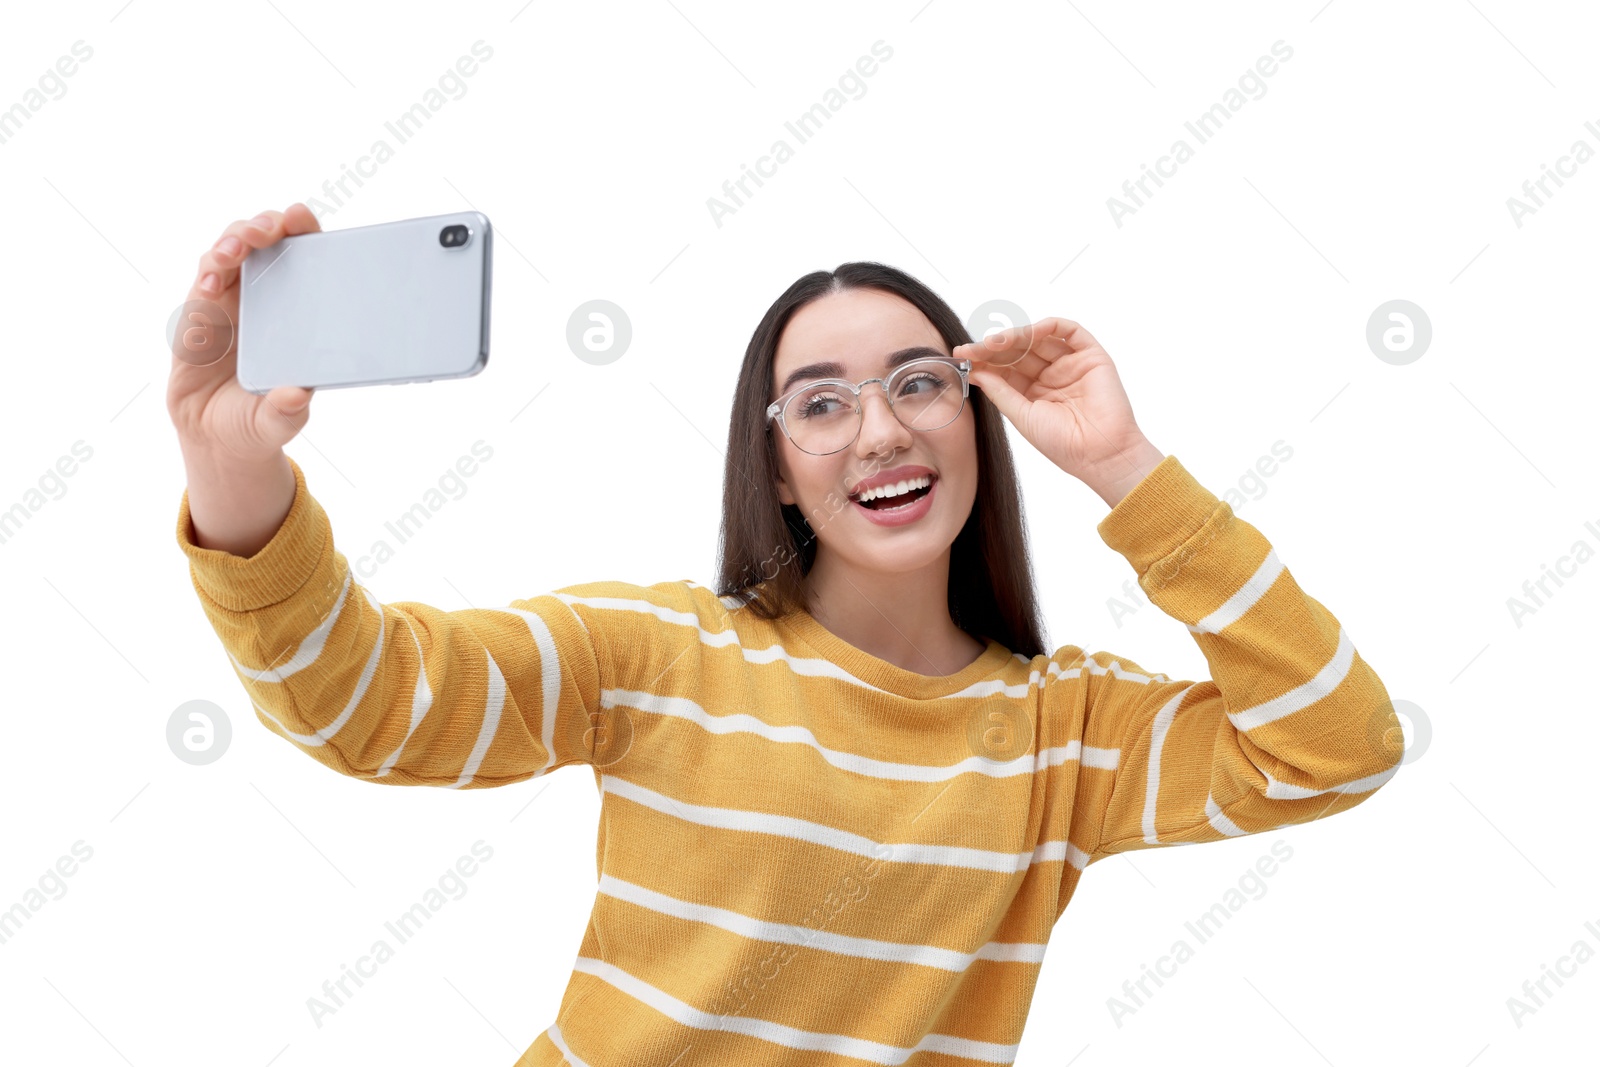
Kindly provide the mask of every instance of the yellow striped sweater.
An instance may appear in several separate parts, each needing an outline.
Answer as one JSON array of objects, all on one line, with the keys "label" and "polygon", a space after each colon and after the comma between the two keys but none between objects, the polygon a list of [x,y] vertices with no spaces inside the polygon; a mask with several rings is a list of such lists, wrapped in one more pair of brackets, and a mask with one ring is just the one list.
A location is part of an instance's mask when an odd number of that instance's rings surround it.
[{"label": "yellow striped sweater", "polygon": [[270,543],[248,558],[194,545],[185,490],[176,533],[201,602],[264,726],[339,773],[378,783],[476,789],[524,781],[574,763],[591,765],[601,797],[597,897],[557,1018],[517,1060],[517,1065],[954,1065],[1013,1061],[1050,933],[1089,864],[1125,850],[1219,840],[1325,817],[1359,803],[1398,769],[1400,729],[1383,685],[1330,611],[1302,591],[1265,538],[1168,456],[1098,524],[1101,538],[1130,562],[1151,602],[1188,627],[1214,674],[1210,681],[1173,680],[1119,656],[1069,646],[1029,659],[990,639],[978,659],[949,677],[923,676],[863,653],[802,612],[768,622],[694,581],[577,584],[497,608],[447,611],[412,602],[382,604],[356,581],[296,463],[293,507]]}]

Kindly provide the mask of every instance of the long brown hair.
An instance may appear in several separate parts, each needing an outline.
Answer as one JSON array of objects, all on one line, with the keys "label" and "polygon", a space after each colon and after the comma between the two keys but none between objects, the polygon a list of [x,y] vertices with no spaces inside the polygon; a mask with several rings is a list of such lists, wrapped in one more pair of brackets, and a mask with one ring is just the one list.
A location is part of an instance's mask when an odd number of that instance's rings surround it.
[{"label": "long brown hair", "polygon": [[[777,496],[777,432],[765,419],[778,342],[795,311],[827,293],[859,288],[879,289],[902,297],[925,314],[950,349],[972,340],[962,321],[944,300],[910,274],[878,262],[845,262],[832,271],[817,271],[799,278],[769,307],[750,339],[736,385],[726,452],[717,596],[737,598],[760,617],[771,619],[806,609],[802,583],[815,558],[818,542],[798,506],[782,504]],[[1046,653],[1026,541],[1021,494],[1001,413],[976,385],[967,396],[975,417],[978,484],[974,506],[951,548],[948,605],[953,623],[971,635],[990,638],[1029,658]]]}]

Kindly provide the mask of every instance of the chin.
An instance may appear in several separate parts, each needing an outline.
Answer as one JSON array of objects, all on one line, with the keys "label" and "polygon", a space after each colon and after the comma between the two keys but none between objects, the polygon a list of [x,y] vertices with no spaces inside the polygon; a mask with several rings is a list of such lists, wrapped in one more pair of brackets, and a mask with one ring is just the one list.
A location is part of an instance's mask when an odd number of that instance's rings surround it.
[{"label": "chin", "polygon": [[949,530],[929,527],[914,532],[889,530],[873,532],[892,534],[894,542],[873,544],[857,543],[858,555],[865,557],[874,570],[885,572],[909,572],[919,570],[934,563],[946,555],[952,548],[958,529]]}]

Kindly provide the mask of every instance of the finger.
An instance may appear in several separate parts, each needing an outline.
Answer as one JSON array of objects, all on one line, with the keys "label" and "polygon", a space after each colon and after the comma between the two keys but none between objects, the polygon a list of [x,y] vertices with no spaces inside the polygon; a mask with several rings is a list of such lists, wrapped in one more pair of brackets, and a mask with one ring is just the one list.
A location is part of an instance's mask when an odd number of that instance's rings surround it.
[{"label": "finger", "polygon": [[285,386],[272,388],[265,396],[266,401],[283,416],[290,418],[299,414],[309,405],[313,390],[302,387]]},{"label": "finger", "polygon": [[276,210],[267,210],[250,219],[238,224],[237,235],[253,248],[263,248],[275,243],[283,237],[282,226],[284,213]]},{"label": "finger", "polygon": [[1041,339],[1047,339],[1052,342],[1059,340],[1065,347],[1065,351],[1076,352],[1092,347],[1097,347],[1099,343],[1088,330],[1076,321],[1059,317],[1050,317],[1033,324],[1036,329],[1041,332]]},{"label": "finger", "polygon": [[244,257],[250,250],[236,233],[226,232],[213,246],[199,257],[194,285],[190,297],[214,298],[231,287],[237,279],[240,265]]},{"label": "finger", "polygon": [[250,251],[277,240],[278,212],[264,212],[251,219],[237,220],[228,226],[210,249],[199,258],[193,295],[204,298],[214,297],[230,288],[237,280],[241,264]]},{"label": "finger", "polygon": [[1031,350],[1031,326],[1022,326],[1000,330],[977,341],[957,346],[952,353],[956,358],[968,358],[992,366],[1019,369],[1035,378],[1048,364],[1049,360]]},{"label": "finger", "polygon": [[261,398],[263,402],[255,411],[255,421],[258,429],[271,440],[281,436],[283,426],[287,424],[297,433],[309,419],[308,409],[312,393],[311,389],[299,387],[285,386],[273,388]]},{"label": "finger", "polygon": [[283,214],[282,222],[286,235],[296,235],[309,232],[320,232],[320,222],[312,211],[302,202],[296,202],[288,207]]},{"label": "finger", "polygon": [[969,349],[972,357],[1000,366],[1011,365],[1026,357],[1031,352],[1033,327],[1027,324],[997,330],[961,348]]},{"label": "finger", "polygon": [[1020,335],[1021,327],[1008,327],[990,332],[974,341],[968,342],[958,346],[958,349],[971,349],[981,356],[987,356],[1011,349]]},{"label": "finger", "polygon": [[1071,350],[1061,333],[1066,328],[1075,328],[1077,324],[1058,318],[1047,318],[1037,322],[1025,324],[1003,331],[1005,347],[1012,352],[1022,353],[1018,360],[1028,355],[1037,356],[1045,365]]},{"label": "finger", "polygon": [[1079,322],[1061,317],[1048,317],[1034,323],[1011,327],[998,331],[984,342],[997,338],[1000,350],[1013,350],[1019,348],[1029,352],[1036,352],[1046,359],[1054,359],[1065,353],[1082,351],[1100,344]]},{"label": "finger", "polygon": [[1031,403],[1006,380],[1002,372],[991,368],[975,369],[969,377],[1005,417],[1020,429],[1024,424],[1026,411]]},{"label": "finger", "polygon": [[222,244],[227,238],[233,237],[252,247],[261,247],[265,244],[269,244],[280,236],[278,230],[284,213],[268,209],[251,218],[236,220],[228,225],[213,246]]},{"label": "finger", "polygon": [[297,202],[284,212],[268,210],[250,219],[237,220],[229,225],[210,250],[201,256],[191,297],[212,298],[225,291],[237,281],[241,264],[252,250],[266,247],[286,236],[319,231],[321,226],[315,216],[305,204]]}]

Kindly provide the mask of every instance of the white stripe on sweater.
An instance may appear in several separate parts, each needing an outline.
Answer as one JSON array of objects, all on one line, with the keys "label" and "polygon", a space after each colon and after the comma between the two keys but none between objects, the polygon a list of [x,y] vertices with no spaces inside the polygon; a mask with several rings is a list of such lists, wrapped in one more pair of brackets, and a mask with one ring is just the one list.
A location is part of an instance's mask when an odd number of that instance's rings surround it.
[{"label": "white stripe on sweater", "polygon": [[1233,823],[1217,804],[1212,796],[1208,793],[1205,805],[1205,811],[1211,826],[1219,832],[1227,836],[1245,836],[1246,832]]},{"label": "white stripe on sweater", "polygon": [[1151,742],[1147,765],[1146,795],[1142,818],[1142,825],[1145,842],[1153,844],[1160,844],[1155,825],[1160,779],[1160,758],[1166,735],[1176,714],[1178,705],[1195,686],[1191,684],[1173,695],[1154,717],[1151,727]]},{"label": "white stripe on sweater", "polygon": [[460,788],[469,783],[479,767],[492,741],[507,702],[507,691],[504,678],[493,657],[484,649],[488,676],[483,717],[474,747],[467,758],[457,781],[444,788]]},{"label": "white stripe on sweater", "polygon": [[[512,613],[523,619],[538,650],[541,691],[541,739],[547,755],[546,764],[536,772],[536,776],[546,773],[556,761],[554,738],[554,726],[559,704],[562,668],[554,638],[545,620],[536,613],[512,607],[504,607],[496,610]],[[574,616],[582,626],[582,620],[573,612]]]},{"label": "white stripe on sweater", "polygon": [[545,1031],[564,1058],[564,1062],[570,1061],[573,1067],[590,1067],[587,1063],[573,1052],[567,1044],[558,1024],[553,1024]]},{"label": "white stripe on sweater", "polygon": [[747,713],[713,715],[689,698],[665,696],[639,691],[611,689],[601,692],[601,707],[623,706],[648,713],[678,718],[692,722],[714,735],[750,733],[778,743],[800,744],[815,750],[830,765],[869,777],[903,781],[940,782],[971,772],[998,778],[1030,773],[1077,759],[1085,766],[1115,771],[1120,750],[1086,746],[1076,739],[1067,744],[1001,762],[974,755],[949,765],[927,765],[886,761],[824,747],[811,730],[800,725],[776,726]]},{"label": "white stripe on sweater", "polygon": [[1089,854],[1079,849],[1068,841],[1049,841],[1041,843],[1034,851],[1033,862],[1063,860],[1076,869],[1081,870],[1085,869],[1089,861]]},{"label": "white stripe on sweater", "polygon": [[400,756],[405,746],[432,705],[433,695],[428,684],[421,647],[409,618],[402,615],[417,651],[418,665],[416,685],[414,689],[409,727],[405,736],[400,743],[375,773],[375,777],[384,777],[390,772]]},{"label": "white stripe on sweater", "polygon": [[[1143,686],[1156,682],[1165,683],[1171,680],[1167,675],[1159,673],[1150,675],[1128,670],[1113,658],[1109,665],[1103,666],[1091,657],[1084,661],[1091,675],[1110,675],[1119,680],[1132,682]],[[1076,677],[1080,669],[1074,667],[1071,672],[1063,672],[1063,677]]]},{"label": "white stripe on sweater", "polygon": [[[816,749],[830,764],[868,776],[907,781],[943,781],[968,772],[1000,777],[1031,773],[1074,760],[1089,768],[1116,770],[1119,758],[1118,749],[1084,746],[1078,741],[1000,763],[974,754],[954,765],[934,766],[889,762],[826,748],[803,726],[778,727],[746,714],[713,716],[691,700],[626,690],[603,690],[602,707],[625,705],[642,711],[682,717],[714,733],[750,732],[777,742],[801,743]],[[541,692],[540,731],[547,759],[535,776],[544,774],[555,764],[554,731],[561,686],[561,669],[556,642],[546,622],[535,612],[508,606],[490,609],[522,618],[540,655],[539,679]],[[505,705],[505,679],[485,647],[489,678],[482,729],[460,780],[447,787],[458,788],[469,783],[493,738]],[[360,590],[378,613],[381,627],[355,695],[339,718],[313,735],[296,733],[264,709],[259,709],[291,739],[313,746],[322,744],[346,722],[368,688],[384,643],[384,611],[368,589]],[[292,659],[282,668],[255,670],[235,664],[246,679],[277,683],[315,661],[324,646],[328,630],[341,613],[343,594],[328,619],[301,643]],[[408,618],[407,626],[419,655],[409,728],[403,740],[378,769],[375,776],[387,776],[435,699],[422,666],[425,657]],[[643,602],[594,598],[604,606],[642,605],[675,623],[691,617]],[[1144,683],[1151,678],[1125,670],[1115,663],[1104,669],[1091,662],[1090,670]],[[835,669],[828,661],[790,657],[785,654],[774,658]],[[1033,683],[1006,688],[996,681],[993,685],[1016,697],[1026,692]],[[1063,671],[1052,662],[1049,669],[1063,678],[1078,676],[1079,668]],[[737,639],[730,631],[727,642],[702,630],[701,634],[725,644]],[[591,603],[578,597],[561,599]]]},{"label": "white stripe on sweater", "polygon": [[1305,799],[1335,793],[1359,793],[1373,791],[1394,776],[1401,764],[1397,764],[1389,769],[1358,779],[1319,790],[1287,783],[1266,774],[1267,784],[1262,794],[1268,799],[1279,800]]},{"label": "white stripe on sweater", "polygon": [[[795,654],[779,643],[763,648],[745,648],[740,644],[737,632],[732,629],[714,632],[703,629],[699,615],[664,607],[646,600],[615,597],[581,597],[569,594],[550,594],[569,606],[580,605],[604,610],[637,612],[671,623],[694,628],[701,643],[712,648],[739,646],[746,662],[763,665],[782,662],[797,676],[820,677],[849,684],[875,692],[896,695],[869,683],[829,660]],[[963,690],[930,699],[951,699],[998,694],[1017,697],[1025,696],[1032,687],[1053,679],[1078,677],[1078,668],[1063,669],[1052,661],[1043,673],[1032,671],[1028,682],[1008,685],[997,679],[982,680]]]},{"label": "white stripe on sweater", "polygon": [[804,1030],[761,1019],[705,1012],[605,961],[579,955],[573,969],[599,978],[622,992],[683,1025],[697,1029],[730,1031],[793,1049],[830,1052],[886,1065],[898,1065],[923,1050],[987,1062],[1008,1064],[1013,1061],[1019,1047],[929,1033],[914,1047],[906,1048],[838,1034]]},{"label": "white stripe on sweater", "polygon": [[[830,764],[870,776],[909,781],[941,781],[969,771],[999,777],[1030,773],[1077,758],[1086,767],[1116,770],[1120,756],[1119,749],[1083,746],[1077,741],[1000,764],[976,755],[948,767],[895,763],[824,748],[805,727],[776,727],[748,715],[711,716],[692,701],[624,690],[606,690],[601,700],[688,719],[717,734],[742,730],[782,742],[798,742],[815,748]],[[1347,675],[1355,649],[1342,627],[1337,652],[1314,678],[1271,701],[1228,715],[1236,728],[1245,731],[1306,707],[1330,693]],[[553,731],[561,680],[556,644],[547,624],[537,613],[512,607],[490,609],[518,615],[526,624],[544,663],[557,668],[541,671],[541,729],[548,757],[540,775],[556,763]],[[278,683],[316,661],[342,612],[352,582],[348,570],[341,592],[327,618],[300,642],[294,654],[281,667],[252,670],[233,658],[236,667],[247,680]],[[714,648],[739,644],[734,630],[712,633],[700,627],[699,616],[635,599],[554,595],[565,604],[645,613],[669,623],[693,626],[702,642]],[[1231,598],[1190,630],[1199,633],[1218,633],[1255,604],[1285,568],[1271,550],[1259,568]],[[754,663],[784,662],[796,675],[832,678],[880,691],[828,660],[794,655],[777,643],[765,649],[741,649],[747,661]],[[383,610],[364,587],[362,593],[380,615],[380,635],[349,704],[333,722],[312,734],[292,732],[263,708],[263,713],[293,739],[310,746],[326,743],[349,719],[370,683],[383,642]],[[1051,661],[1042,680],[1077,678],[1083,670],[1138,684],[1166,683],[1168,676],[1130,671],[1114,660],[1106,666],[1087,656],[1080,666],[1064,669]],[[984,680],[946,698],[990,695],[1023,696],[1042,679],[1036,670],[1028,682],[1009,686],[997,679]],[[491,693],[485,707],[485,727],[497,726],[505,703],[503,674],[491,666]],[[1159,741],[1153,728],[1150,788],[1147,792],[1145,818],[1146,840],[1153,842],[1154,788],[1159,779]],[[407,741],[433,701],[420,668]],[[1269,799],[1297,799],[1321,794],[1269,778]],[[1392,771],[1320,792],[1360,792],[1378,788]],[[494,736],[492,728],[481,732],[468,765],[475,771]],[[380,776],[391,771],[402,749],[394,751],[378,772]],[[1158,731],[1163,739],[1171,715]],[[467,771],[458,786],[471,780]]]},{"label": "white stripe on sweater", "polygon": [[[363,697],[376,671],[384,643],[385,618],[382,608],[369,591],[361,589],[367,600],[378,613],[380,626],[378,636],[352,694],[343,710],[333,721],[311,734],[304,734],[291,730],[252,699],[257,710],[277,726],[286,736],[304,745],[313,747],[323,745],[340,730],[351,717]],[[281,681],[281,678],[263,678],[257,680]]]},{"label": "white stripe on sweater", "polygon": [[310,665],[320,656],[328,636],[340,616],[352,583],[349,571],[347,569],[343,585],[335,602],[327,617],[300,642],[292,656],[282,666],[259,669],[248,668],[229,651],[229,655],[235,667],[247,681],[281,682],[287,677]]},{"label": "white stripe on sweater", "polygon": [[[716,648],[740,644],[737,631],[710,632],[701,627],[698,615],[666,608],[644,600],[604,597],[579,597],[567,594],[546,594],[570,607],[577,604],[608,610],[632,611],[650,615],[665,622],[693,627],[703,645]],[[351,581],[348,569],[341,592],[328,616],[299,644],[294,655],[280,668],[251,669],[229,654],[241,674],[251,681],[278,682],[316,661],[330,631],[340,616]],[[796,676],[825,677],[889,695],[898,695],[871,685],[827,659],[795,655],[778,643],[762,649],[740,647],[746,661],[762,665],[783,661]],[[1009,685],[998,679],[984,679],[963,690],[931,699],[958,699],[999,694],[1016,697],[1026,696],[1032,687],[1056,679],[1068,680],[1080,676],[1082,667],[1063,668],[1051,661],[1043,674],[1032,670],[1028,682]],[[1170,681],[1165,674],[1146,675],[1128,671],[1115,661],[1107,668],[1086,656],[1085,664],[1093,675],[1110,673],[1120,679],[1141,683]],[[537,613],[508,606],[487,609],[515,614],[521,617],[538,619]],[[588,629],[577,612],[572,613],[586,633]],[[1022,663],[1030,662],[1024,656],[1014,655]]]},{"label": "white stripe on sweater", "polygon": [[898,963],[909,963],[964,973],[975,959],[1037,963],[1042,962],[1046,944],[989,942],[971,953],[933,946],[879,940],[827,932],[806,926],[765,921],[727,909],[685,901],[609,875],[602,875],[597,891],[674,918],[708,924],[752,940],[802,946],[848,956]]},{"label": "white stripe on sweater", "polygon": [[1267,724],[1310,705],[1330,694],[1346,677],[1352,664],[1355,652],[1353,644],[1346,630],[1341,626],[1336,650],[1330,660],[1311,679],[1275,698],[1249,708],[1227,714],[1236,729],[1246,731]]},{"label": "white stripe on sweater", "polygon": [[1046,842],[1029,852],[1013,853],[965,847],[909,843],[884,843],[835,827],[798,818],[749,810],[706,806],[675,799],[613,775],[603,775],[601,791],[628,799],[652,810],[686,822],[728,830],[768,834],[806,842],[888,862],[916,863],[1011,873],[1027,868],[1031,863],[1074,858],[1072,853],[1083,854],[1068,842]]},{"label": "white stripe on sweater", "polygon": [[1258,602],[1285,569],[1274,550],[1269,549],[1264,560],[1250,578],[1223,604],[1189,629],[1196,633],[1218,633],[1234,622]]}]

